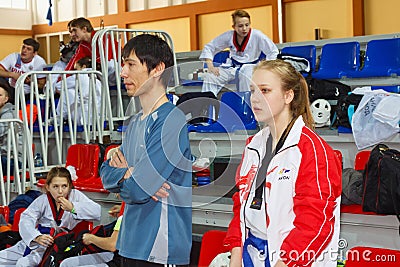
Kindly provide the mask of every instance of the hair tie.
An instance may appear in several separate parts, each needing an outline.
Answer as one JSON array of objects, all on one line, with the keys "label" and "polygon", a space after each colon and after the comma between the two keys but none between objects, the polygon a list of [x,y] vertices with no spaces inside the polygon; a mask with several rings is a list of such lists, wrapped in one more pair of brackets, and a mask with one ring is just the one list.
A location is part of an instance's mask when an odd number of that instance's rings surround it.
[{"label": "hair tie", "polygon": [[72,181],[76,181],[78,178],[78,176],[76,174],[76,170],[74,166],[70,165],[65,168],[70,172]]}]

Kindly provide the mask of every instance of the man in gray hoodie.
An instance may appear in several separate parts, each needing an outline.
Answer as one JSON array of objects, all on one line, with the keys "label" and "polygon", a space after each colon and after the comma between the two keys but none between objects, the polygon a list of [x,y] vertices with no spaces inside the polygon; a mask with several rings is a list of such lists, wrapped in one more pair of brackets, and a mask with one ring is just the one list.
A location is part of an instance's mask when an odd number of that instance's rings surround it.
[{"label": "man in gray hoodie", "polygon": [[[4,78],[0,78],[0,142],[1,160],[1,164],[3,172],[3,175],[6,175],[7,169],[7,161],[10,161],[11,176],[14,172],[14,155],[13,150],[8,147],[8,130],[10,126],[9,122],[3,122],[2,119],[14,119],[16,116],[14,105],[12,104],[14,95],[13,89],[9,84]],[[22,138],[19,127],[15,130],[16,136],[16,142],[17,148],[22,149]],[[21,154],[18,150],[19,165],[21,165]],[[7,156],[8,151],[11,151],[11,157],[9,160]]]}]

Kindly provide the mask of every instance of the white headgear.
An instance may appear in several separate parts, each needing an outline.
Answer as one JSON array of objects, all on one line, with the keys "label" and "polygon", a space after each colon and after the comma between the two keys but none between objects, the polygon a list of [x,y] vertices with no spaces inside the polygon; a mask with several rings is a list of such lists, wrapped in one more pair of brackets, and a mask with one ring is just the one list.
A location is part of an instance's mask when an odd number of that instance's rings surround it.
[{"label": "white headgear", "polygon": [[313,118],[315,122],[315,127],[319,127],[328,126],[330,125],[330,115],[331,107],[328,101],[324,99],[316,99],[311,105],[311,110]]}]

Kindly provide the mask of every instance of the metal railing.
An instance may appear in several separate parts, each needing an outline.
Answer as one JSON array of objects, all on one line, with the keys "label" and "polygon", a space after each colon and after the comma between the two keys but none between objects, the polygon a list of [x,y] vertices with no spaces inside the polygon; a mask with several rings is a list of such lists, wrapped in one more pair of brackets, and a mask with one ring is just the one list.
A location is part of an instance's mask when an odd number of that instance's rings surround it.
[{"label": "metal railing", "polygon": [[[116,111],[113,115],[111,100],[111,94],[107,94],[102,100],[102,108],[106,108],[101,113],[101,120],[107,120],[110,125],[110,129],[111,131],[115,121],[123,121],[125,118],[125,108],[123,104],[123,90],[121,80],[120,78],[122,62],[122,50],[125,44],[132,38],[138,35],[145,34],[154,34],[166,41],[171,48],[174,56],[173,80],[176,87],[179,83],[179,79],[176,59],[173,42],[171,37],[166,31],[148,30],[122,29],[116,29],[110,28],[108,29],[103,29],[96,32],[92,39],[92,65],[95,70],[98,63],[96,61],[97,53],[99,53],[101,70],[104,81],[103,86],[108,87],[102,91],[108,91],[109,86],[111,83],[115,87],[116,97]],[[110,71],[113,72],[115,80],[111,81],[109,75]],[[138,111],[140,107],[134,107]]]},{"label": "metal railing", "polygon": [[[0,123],[7,124],[7,133],[1,137],[7,141],[7,155],[1,155],[7,157],[7,161],[6,166],[2,166],[2,162],[0,162],[0,175],[3,179],[0,179],[0,188],[2,205],[8,205],[11,199],[11,192],[13,191],[19,194],[24,193],[27,186],[32,187],[36,182],[33,171],[34,167],[32,147],[32,141],[29,133],[24,130],[23,122],[19,119],[0,119]],[[11,170],[11,159],[14,159],[14,168]],[[3,167],[5,167],[5,173],[3,173]]]},{"label": "metal railing", "polygon": [[[29,72],[21,75],[16,84],[16,92],[15,108],[17,114],[21,109],[24,132],[28,134],[29,143],[32,144],[34,139],[37,143],[36,149],[41,152],[43,159],[43,167],[33,167],[33,173],[44,173],[49,171],[54,166],[65,164],[65,150],[69,145],[77,143],[78,139],[83,143],[88,143],[92,141],[103,142],[99,138],[104,129],[104,121],[100,121],[100,108],[97,104],[100,100],[97,91],[97,87],[106,88],[99,85],[97,79],[102,77],[101,72],[90,70],[84,71],[41,71]],[[52,77],[55,73],[61,76],[58,86],[59,97],[58,102],[54,92]],[[30,79],[30,86],[31,90],[28,99],[25,99],[24,86],[24,81],[29,77]],[[46,83],[42,91],[39,87],[38,77],[46,77]],[[37,106],[37,118],[34,122],[35,112],[31,104],[28,108],[27,103],[32,103]],[[105,95],[109,92],[101,92],[101,95]],[[84,78],[87,79],[86,83],[82,82]],[[63,105],[67,106],[63,111]]]}]

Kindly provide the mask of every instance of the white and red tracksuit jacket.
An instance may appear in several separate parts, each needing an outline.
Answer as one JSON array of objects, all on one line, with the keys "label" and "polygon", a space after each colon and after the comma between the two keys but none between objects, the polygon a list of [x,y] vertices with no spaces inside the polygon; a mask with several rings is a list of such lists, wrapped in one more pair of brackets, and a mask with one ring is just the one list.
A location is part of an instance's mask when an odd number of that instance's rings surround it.
[{"label": "white and red tracksuit jacket", "polygon": [[234,217],[230,224],[225,244],[231,248],[242,245],[247,236],[249,230],[257,237],[267,240],[271,266],[275,266],[279,258],[290,267],[295,266],[332,266],[336,266],[340,221],[341,169],[341,164],[328,144],[312,130],[306,127],[301,116],[295,122],[282,147],[271,160],[268,168],[263,199],[264,204],[261,210],[249,209],[255,193],[256,187],[255,179],[266,149],[266,141],[269,134],[269,128],[264,129],[248,140],[243,156],[241,165],[238,169],[236,181],[239,192],[234,195]]}]

